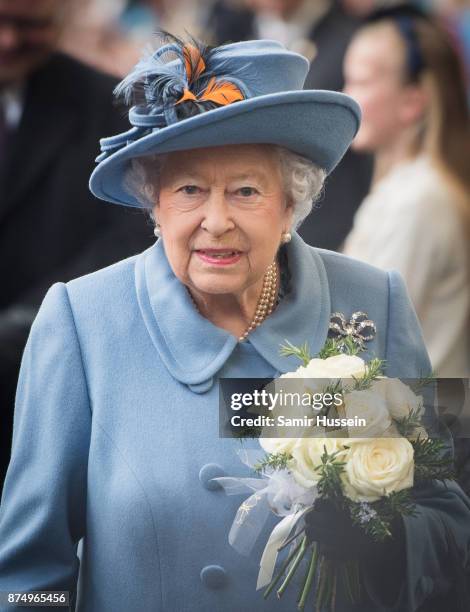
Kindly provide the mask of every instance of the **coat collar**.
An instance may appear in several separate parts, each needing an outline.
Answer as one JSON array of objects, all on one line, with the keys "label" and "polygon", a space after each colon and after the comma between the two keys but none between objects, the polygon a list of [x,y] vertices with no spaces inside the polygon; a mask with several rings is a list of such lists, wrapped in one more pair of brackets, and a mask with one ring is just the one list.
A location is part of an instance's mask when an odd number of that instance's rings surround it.
[{"label": "coat collar", "polygon": [[[225,363],[239,342],[232,334],[216,326],[197,312],[184,285],[176,278],[166,257],[162,241],[160,241],[139,256],[136,263],[136,288],[140,309],[146,326],[159,355],[174,378],[196,390],[204,390],[211,386],[212,379]],[[285,296],[271,316],[258,328],[249,335],[249,341],[263,358],[282,374],[299,366],[295,358],[280,357],[279,348],[287,339],[296,346],[308,342],[312,356],[322,348],[327,336],[330,311],[330,295],[327,275],[321,258],[317,251],[305,243],[296,233],[287,248],[287,255],[290,274],[290,292]]]}]

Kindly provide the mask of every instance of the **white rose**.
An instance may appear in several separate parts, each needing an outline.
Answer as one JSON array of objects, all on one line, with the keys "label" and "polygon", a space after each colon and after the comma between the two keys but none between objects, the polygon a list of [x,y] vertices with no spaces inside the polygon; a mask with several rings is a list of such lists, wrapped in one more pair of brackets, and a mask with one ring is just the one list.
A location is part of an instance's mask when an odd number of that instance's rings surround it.
[{"label": "white rose", "polygon": [[409,386],[403,383],[400,379],[394,378],[382,378],[375,381],[371,388],[382,395],[386,401],[387,407],[392,417],[396,419],[401,419],[407,417],[413,409],[420,418],[424,414],[423,396],[418,396],[411,390]]},{"label": "white rose", "polygon": [[[340,379],[347,379],[343,382],[346,384],[350,383],[351,377],[362,378],[366,371],[366,364],[362,359],[356,356],[342,354],[325,359],[315,358],[310,360],[307,366],[299,366],[296,371],[286,373],[280,376],[275,382],[275,389],[278,390],[282,388],[282,379],[309,379],[309,383],[301,386],[292,386],[287,384],[289,391],[297,391],[301,393],[307,393],[312,395],[323,391],[331,382]],[[317,379],[317,382],[311,379]]]},{"label": "white rose", "polygon": [[298,369],[297,367],[297,370],[285,373],[280,376],[279,379],[286,378],[303,378],[305,377],[303,373],[305,369],[305,367],[300,365]]},{"label": "white rose", "polygon": [[346,457],[344,486],[346,495],[354,501],[375,501],[388,494],[412,487],[414,472],[414,454],[413,447],[407,439],[387,437],[368,440],[352,445]]},{"label": "white rose", "polygon": [[347,440],[340,438],[299,438],[291,451],[292,458],[288,465],[296,481],[305,488],[309,488],[317,484],[321,474],[315,468],[321,465],[321,458],[325,449],[330,454],[339,451],[338,459],[342,460],[348,451],[344,445]]},{"label": "white rose", "polygon": [[[303,366],[299,366],[296,371],[284,373],[277,379],[276,386],[276,390],[284,389],[293,392],[306,393],[311,394],[321,392],[329,383],[329,381],[318,381],[318,383],[308,381],[310,382],[307,386],[302,383],[289,383],[283,384],[281,379],[308,379],[315,378],[308,371],[307,367]],[[321,379],[328,378],[327,376],[321,376]],[[323,361],[322,359],[317,361]]]},{"label": "white rose", "polygon": [[303,376],[307,378],[349,378],[353,376],[359,378],[365,374],[366,370],[366,364],[360,357],[351,355],[341,354],[339,355],[330,357],[326,359],[313,358],[303,369]]},{"label": "white rose", "polygon": [[266,453],[273,454],[279,454],[283,453],[290,454],[294,446],[297,441],[297,438],[273,438],[275,437],[266,438],[260,437],[259,440],[260,445]]},{"label": "white rose", "polygon": [[348,431],[350,438],[359,438],[357,437],[369,438],[381,436],[390,426],[392,423],[385,400],[381,395],[370,390],[346,392],[343,400],[346,418],[352,418],[357,417],[365,420],[365,425],[348,426]]}]

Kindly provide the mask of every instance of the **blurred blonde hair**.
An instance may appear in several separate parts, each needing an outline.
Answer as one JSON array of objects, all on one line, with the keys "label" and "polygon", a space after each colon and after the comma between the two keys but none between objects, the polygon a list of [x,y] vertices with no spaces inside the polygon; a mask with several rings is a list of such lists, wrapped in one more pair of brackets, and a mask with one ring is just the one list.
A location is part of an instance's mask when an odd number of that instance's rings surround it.
[{"label": "blurred blonde hair", "polygon": [[439,24],[422,20],[414,20],[417,39],[426,65],[418,80],[429,95],[429,104],[425,119],[425,125],[421,138],[417,143],[418,150],[427,152],[456,195],[470,233],[470,122],[463,67],[450,35]]},{"label": "blurred blonde hair", "polygon": [[396,18],[386,15],[364,24],[360,32],[376,30],[378,34],[383,35],[383,27],[392,27],[399,36],[400,44],[403,48],[401,72],[403,84],[421,87],[425,93],[428,101],[424,114],[414,127],[415,134],[410,153],[416,155],[423,153],[427,154],[453,194],[466,230],[470,239],[470,121],[465,79],[463,66],[450,34],[437,21],[422,17],[406,16],[406,21],[411,22],[413,33],[423,64],[416,74],[411,74],[406,62],[409,41],[405,40]]}]

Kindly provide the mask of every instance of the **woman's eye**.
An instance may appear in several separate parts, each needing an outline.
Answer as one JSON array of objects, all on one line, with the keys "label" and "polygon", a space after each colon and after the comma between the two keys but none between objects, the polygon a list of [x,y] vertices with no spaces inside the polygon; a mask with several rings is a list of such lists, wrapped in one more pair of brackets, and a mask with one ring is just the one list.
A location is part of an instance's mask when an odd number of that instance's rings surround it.
[{"label": "woman's eye", "polygon": [[200,189],[195,185],[186,185],[182,187],[179,190],[188,195],[194,195],[199,193]]},{"label": "woman's eye", "polygon": [[237,192],[244,197],[250,197],[257,194],[258,192],[255,188],[251,187],[243,187],[237,190]]}]

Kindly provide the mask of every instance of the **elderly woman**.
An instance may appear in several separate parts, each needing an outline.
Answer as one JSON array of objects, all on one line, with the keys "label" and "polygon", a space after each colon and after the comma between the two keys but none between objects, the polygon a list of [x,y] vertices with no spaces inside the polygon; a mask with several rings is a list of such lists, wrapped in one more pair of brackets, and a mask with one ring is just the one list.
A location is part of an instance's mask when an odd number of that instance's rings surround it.
[{"label": "elderly woman", "polygon": [[[149,250],[108,268],[50,289],[34,324],[24,356],[18,389],[12,454],[0,513],[0,591],[69,590],[79,612],[213,612],[296,610],[295,588],[281,600],[265,600],[255,587],[262,541],[249,558],[240,557],[227,543],[227,533],[240,500],[226,497],[212,479],[219,475],[241,473],[235,441],[218,436],[218,378],[223,377],[272,377],[296,368],[296,360],[278,355],[281,342],[308,343],[314,355],[327,339],[331,313],[364,311],[375,324],[377,333],[367,344],[367,354],[386,359],[389,376],[417,376],[429,372],[429,363],[415,315],[399,275],[307,246],[295,232],[322,188],[324,177],[338,163],[359,128],[359,108],[353,100],[342,94],[301,90],[309,62],[272,41],[236,43],[213,49],[173,40],[142,61],[119,89],[134,105],[130,111],[131,131],[102,141],[103,153],[91,180],[91,191],[107,201],[150,210],[159,240]],[[389,583],[383,589],[371,570],[361,611],[380,610],[394,599],[397,611],[416,610],[432,593],[445,593],[451,583],[447,563],[446,531],[451,531],[465,560],[470,536],[470,505],[458,488],[435,487],[420,504],[418,516],[407,518],[390,567],[390,559],[375,558],[375,570],[388,572]],[[336,528],[333,516],[331,527],[317,536],[328,540]],[[353,609],[338,596],[337,612]]]}]

